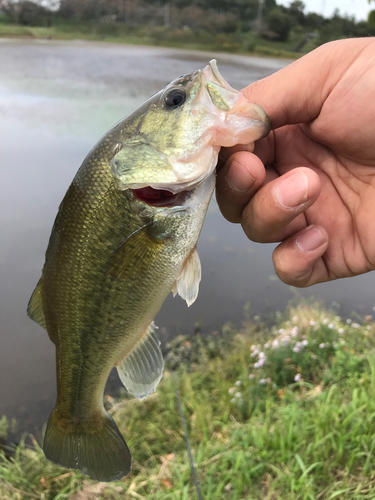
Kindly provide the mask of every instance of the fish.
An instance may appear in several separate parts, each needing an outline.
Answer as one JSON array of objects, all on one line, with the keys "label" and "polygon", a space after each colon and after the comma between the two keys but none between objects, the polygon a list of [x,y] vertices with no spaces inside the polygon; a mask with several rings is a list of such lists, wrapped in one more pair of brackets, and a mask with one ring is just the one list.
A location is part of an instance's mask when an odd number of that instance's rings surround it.
[{"label": "fish", "polygon": [[131,394],[140,399],[152,395],[162,377],[164,365],[162,353],[153,320],[169,293],[179,294],[189,307],[197,298],[201,277],[201,266],[196,245],[215,185],[215,171],[220,147],[252,142],[268,134],[271,127],[270,120],[261,107],[248,101],[242,93],[232,88],[219,72],[213,59],[205,68],[179,77],[146,101],[107,132],[85,158],[60,205],[50,236],[41,277],[28,303],[28,315],[46,330],[56,349],[57,400],[47,423],[43,441],[43,451],[48,460],[63,467],[76,469],[99,481],[114,481],[126,476],[131,471],[131,455],[123,436],[103,405],[104,388],[111,369],[116,366],[121,381]]}]

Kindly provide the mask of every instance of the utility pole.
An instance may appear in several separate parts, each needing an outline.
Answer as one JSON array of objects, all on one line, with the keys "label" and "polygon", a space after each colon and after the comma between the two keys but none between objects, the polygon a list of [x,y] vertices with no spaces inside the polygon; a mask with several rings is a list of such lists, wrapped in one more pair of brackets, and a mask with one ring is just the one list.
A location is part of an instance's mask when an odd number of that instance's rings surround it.
[{"label": "utility pole", "polygon": [[256,22],[257,29],[257,33],[258,35],[260,34],[262,21],[263,7],[265,0],[258,0],[258,10]]}]

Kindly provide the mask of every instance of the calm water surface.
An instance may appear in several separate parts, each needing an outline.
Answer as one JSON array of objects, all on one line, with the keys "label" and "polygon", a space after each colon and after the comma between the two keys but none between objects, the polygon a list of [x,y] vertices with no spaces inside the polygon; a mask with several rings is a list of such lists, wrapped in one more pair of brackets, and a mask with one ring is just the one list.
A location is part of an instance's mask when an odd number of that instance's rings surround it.
[{"label": "calm water surface", "polygon": [[[18,431],[36,430],[47,417],[55,400],[55,372],[54,348],[45,331],[27,317],[26,308],[31,292],[38,281],[51,228],[60,201],[84,157],[100,137],[116,122],[174,78],[202,67],[213,57],[217,58],[221,74],[236,88],[240,88],[285,66],[288,62],[230,55],[209,54],[166,49],[78,42],[12,41],[0,39],[0,174],[1,178],[0,235],[1,296],[0,301],[0,416],[4,413],[19,418]],[[214,200],[210,207],[198,246],[203,272],[200,294],[195,304],[188,309],[182,299],[169,297],[156,319],[163,340],[184,333],[191,333],[196,323],[200,324],[203,332],[219,329],[227,320],[241,325],[245,303],[251,302],[251,314],[265,314],[285,307],[295,292],[276,278],[271,261],[273,246],[251,243],[243,234],[240,227],[229,223],[223,219]],[[374,304],[374,277],[373,273],[354,279],[316,286],[300,292],[302,296],[316,295],[324,299],[328,305],[334,302],[340,304],[342,314],[348,315],[355,311],[361,314],[371,314]]]}]

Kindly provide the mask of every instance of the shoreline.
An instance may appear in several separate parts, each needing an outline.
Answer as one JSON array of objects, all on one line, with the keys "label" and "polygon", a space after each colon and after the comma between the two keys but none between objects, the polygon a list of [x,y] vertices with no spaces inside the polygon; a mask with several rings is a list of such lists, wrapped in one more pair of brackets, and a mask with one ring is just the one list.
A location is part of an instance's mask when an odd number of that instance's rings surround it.
[{"label": "shoreline", "polygon": [[292,61],[302,57],[305,53],[300,53],[292,52],[275,47],[271,47],[257,42],[252,43],[256,50],[243,50],[238,44],[234,44],[229,37],[230,42],[218,44],[213,40],[207,43],[190,41],[184,42],[171,41],[162,38],[153,40],[152,32],[148,37],[141,35],[130,33],[126,36],[108,36],[83,33],[78,30],[67,31],[59,29],[58,26],[49,28],[15,25],[0,24],[0,40],[19,40],[23,41],[28,40],[44,40],[46,43],[59,41],[66,42],[88,42],[136,46],[164,48],[180,50],[184,51],[205,52],[234,56],[261,58]]}]

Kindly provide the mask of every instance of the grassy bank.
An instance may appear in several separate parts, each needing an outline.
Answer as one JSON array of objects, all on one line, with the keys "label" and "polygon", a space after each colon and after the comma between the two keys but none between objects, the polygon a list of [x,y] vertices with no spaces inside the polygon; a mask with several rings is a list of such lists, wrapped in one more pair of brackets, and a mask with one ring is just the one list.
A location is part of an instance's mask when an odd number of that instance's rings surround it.
[{"label": "grassy bank", "polygon": [[[6,24],[0,24],[0,37],[34,39],[67,40],[77,40],[100,41],[138,45],[146,45],[195,50],[226,52],[284,58],[295,59],[303,55],[292,51],[301,40],[301,35],[292,35],[288,42],[273,42],[259,39],[250,33],[227,34],[223,33],[214,34],[209,32],[194,32],[189,30],[142,27],[127,27],[123,25],[92,23],[87,22],[76,24],[57,24],[52,27],[35,27]],[[305,53],[315,47],[311,43],[304,47]]]},{"label": "grassy bank", "polygon": [[[373,499],[375,495],[374,453],[375,447],[375,325],[369,318],[361,324],[346,321],[316,304],[301,304],[280,315],[272,328],[250,323],[237,333],[228,324],[215,336],[206,340],[179,338],[173,342],[166,357],[169,367],[179,367],[173,375],[178,384],[204,499],[288,500]],[[91,499],[124,499],[187,500],[196,498],[174,392],[171,373],[167,370],[156,394],[142,402],[126,397],[118,401],[107,400],[106,404],[126,438],[133,455],[133,468],[129,477],[110,484],[96,483],[78,473],[55,466],[46,461],[36,441],[31,437],[18,447],[14,456],[8,457],[4,450],[0,456],[0,499],[86,500]],[[4,418],[0,430],[5,433]]]}]

